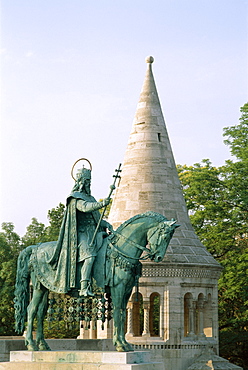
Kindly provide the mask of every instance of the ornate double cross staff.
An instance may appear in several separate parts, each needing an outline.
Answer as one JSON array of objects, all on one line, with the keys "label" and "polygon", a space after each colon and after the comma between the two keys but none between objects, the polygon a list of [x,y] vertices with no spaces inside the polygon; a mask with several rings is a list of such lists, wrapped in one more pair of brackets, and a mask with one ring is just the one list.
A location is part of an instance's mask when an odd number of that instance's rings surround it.
[{"label": "ornate double cross staff", "polygon": [[[119,169],[121,168],[121,164],[120,163],[118,169],[115,169],[116,174],[114,176],[113,174],[114,180],[114,181],[112,185],[110,185],[110,190],[109,194],[107,198],[108,199],[110,198],[112,194],[115,189],[115,184],[118,178],[120,178],[120,177],[119,173],[123,170]],[[108,205],[105,205],[100,217],[96,228],[91,241],[90,246],[91,247],[92,247],[98,230],[101,222],[104,216],[107,206]]]}]

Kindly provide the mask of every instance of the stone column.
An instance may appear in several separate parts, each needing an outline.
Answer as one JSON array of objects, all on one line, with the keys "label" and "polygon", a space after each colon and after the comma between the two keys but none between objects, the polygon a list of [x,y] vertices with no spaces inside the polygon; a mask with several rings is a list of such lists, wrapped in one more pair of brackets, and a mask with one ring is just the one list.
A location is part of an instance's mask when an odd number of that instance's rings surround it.
[{"label": "stone column", "polygon": [[126,336],[129,337],[133,337],[133,303],[129,301],[127,307],[127,331]]},{"label": "stone column", "polygon": [[90,337],[90,333],[89,335],[90,330],[89,329],[85,329],[85,325],[86,325],[84,321],[80,321],[80,333],[78,337],[76,338],[79,339],[89,339]]},{"label": "stone column", "polygon": [[134,337],[133,326],[133,302],[131,301],[129,301],[127,307],[127,332],[125,336],[126,340],[129,340]]},{"label": "stone column", "polygon": [[205,338],[206,336],[204,333],[204,318],[203,314],[204,306],[204,302],[203,300],[199,300],[198,303],[197,308],[198,306],[198,336],[202,338]]},{"label": "stone column", "polygon": [[145,301],[143,302],[144,314],[144,329],[142,335],[143,336],[145,336],[150,337],[149,322],[149,315],[150,307],[150,303],[149,301]]},{"label": "stone column", "polygon": [[215,338],[217,345],[216,344],[217,354],[219,354],[219,340],[218,321],[218,293],[217,284],[214,290],[213,288],[212,302],[211,306],[212,312],[212,336],[214,340]]},{"label": "stone column", "polygon": [[191,298],[187,298],[186,303],[187,301],[187,306],[189,314],[188,321],[189,319],[189,331],[187,335],[187,337],[192,338],[196,337],[195,336],[194,324],[195,318],[195,310],[196,304]]},{"label": "stone column", "polygon": [[104,329],[102,329],[102,322],[98,320],[97,323],[97,338],[100,339],[109,339],[113,338],[113,319],[112,319],[109,321],[106,320],[104,324]]}]

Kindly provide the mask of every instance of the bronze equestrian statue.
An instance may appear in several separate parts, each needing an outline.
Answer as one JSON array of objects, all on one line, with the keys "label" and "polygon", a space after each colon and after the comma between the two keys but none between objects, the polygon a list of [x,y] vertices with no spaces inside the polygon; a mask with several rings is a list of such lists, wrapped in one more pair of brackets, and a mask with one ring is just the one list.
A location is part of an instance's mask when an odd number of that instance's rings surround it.
[{"label": "bronze equestrian statue", "polygon": [[[67,199],[66,208],[58,240],[53,242],[46,242],[30,246],[23,250],[20,254],[18,260],[15,290],[15,307],[16,331],[22,334],[27,320],[27,329],[25,342],[29,351],[50,350],[43,336],[43,322],[47,311],[49,291],[59,293],[63,293],[84,298],[93,297],[92,280],[100,288],[111,296],[113,307],[114,332],[113,341],[117,351],[132,351],[132,347],[125,339],[125,334],[124,330],[126,314],[126,307],[136,281],[141,275],[141,264],[140,260],[149,258],[157,262],[161,262],[177,225],[175,220],[168,221],[163,215],[151,211],[137,215],[126,221],[114,231],[111,225],[103,219],[98,209],[106,208],[110,201],[110,196],[115,187],[113,183],[109,196],[101,202],[97,202],[90,192],[91,178],[91,164],[90,169],[82,168],[78,172],[72,192]],[[36,342],[32,337],[34,317],[37,319]],[[33,294],[29,303],[30,287],[30,279],[33,286]],[[119,177],[120,167],[118,168],[115,180]]]}]

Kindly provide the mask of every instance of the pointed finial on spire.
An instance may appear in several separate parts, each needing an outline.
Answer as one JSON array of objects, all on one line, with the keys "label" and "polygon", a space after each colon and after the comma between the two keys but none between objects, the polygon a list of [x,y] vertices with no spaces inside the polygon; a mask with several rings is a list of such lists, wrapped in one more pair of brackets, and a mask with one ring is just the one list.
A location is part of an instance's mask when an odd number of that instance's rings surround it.
[{"label": "pointed finial on spire", "polygon": [[146,62],[147,63],[152,64],[154,62],[154,58],[152,56],[148,56],[148,58],[147,56],[145,60]]}]

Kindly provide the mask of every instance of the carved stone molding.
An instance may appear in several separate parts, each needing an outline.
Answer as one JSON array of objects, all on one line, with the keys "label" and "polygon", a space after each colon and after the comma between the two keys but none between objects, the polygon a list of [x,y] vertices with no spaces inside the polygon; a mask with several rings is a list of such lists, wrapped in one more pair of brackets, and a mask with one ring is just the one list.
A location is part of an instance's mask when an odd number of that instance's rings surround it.
[{"label": "carved stone molding", "polygon": [[174,277],[191,278],[195,278],[218,279],[220,275],[220,271],[218,270],[210,269],[198,268],[200,269],[185,268],[174,267],[176,268],[157,267],[143,266],[142,271],[142,276],[143,278],[148,277]]},{"label": "carved stone molding", "polygon": [[215,284],[198,283],[197,282],[195,283],[187,283],[183,282],[185,283],[180,283],[180,286],[185,287],[195,287],[208,288],[212,288],[216,287],[217,283]]},{"label": "carved stone molding", "polygon": [[153,287],[151,286],[158,287],[165,287],[163,286],[168,285],[168,281],[158,282],[151,282],[147,283],[147,282],[140,281],[139,284],[140,287],[148,287],[146,286]]},{"label": "carved stone molding", "polygon": [[[193,344],[176,344],[172,345],[162,344],[145,343],[147,344],[138,343],[133,340],[135,337],[131,339],[130,340],[135,350],[136,349],[149,349],[164,350],[179,349],[177,350],[200,349],[204,349],[208,345],[208,341],[209,340],[205,339],[206,343],[198,344],[196,344],[196,342]],[[211,342],[212,347],[216,347],[217,345],[217,343],[215,342]]]}]

